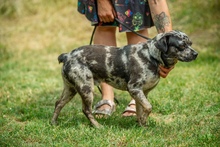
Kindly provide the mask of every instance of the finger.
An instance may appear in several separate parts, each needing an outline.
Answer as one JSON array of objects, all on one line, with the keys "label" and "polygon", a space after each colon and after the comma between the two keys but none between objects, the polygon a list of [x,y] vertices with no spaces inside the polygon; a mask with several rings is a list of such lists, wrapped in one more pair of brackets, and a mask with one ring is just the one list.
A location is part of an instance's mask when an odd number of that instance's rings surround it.
[{"label": "finger", "polygon": [[102,22],[104,22],[102,18],[103,17],[99,17],[99,21]]},{"label": "finger", "polygon": [[102,22],[106,23],[108,21],[106,17],[101,17]]},{"label": "finger", "polygon": [[106,21],[107,23],[112,22],[112,20],[111,16],[107,17],[106,16]]},{"label": "finger", "polygon": [[100,21],[101,22],[107,23],[112,21],[111,20],[109,17],[99,17]]},{"label": "finger", "polygon": [[162,66],[159,66],[159,70],[160,68],[159,73],[162,78],[166,78],[171,70],[175,67],[173,66],[169,68],[166,68]]},{"label": "finger", "polygon": [[117,17],[117,14],[113,8],[113,16],[114,18]]},{"label": "finger", "polygon": [[160,69],[161,70],[166,73],[168,73],[175,67],[173,66],[169,68],[166,68],[160,65],[159,67]]},{"label": "finger", "polygon": [[115,17],[114,18],[114,14],[113,13],[110,17],[110,22],[113,22]]},{"label": "finger", "polygon": [[106,16],[105,19],[105,20],[107,23],[115,21],[114,20],[114,15],[112,14],[110,14]]},{"label": "finger", "polygon": [[160,70],[159,73],[162,78],[166,78],[168,74],[163,72],[163,71]]},{"label": "finger", "polygon": [[174,69],[175,66],[173,66],[169,68],[169,72],[173,69]]}]

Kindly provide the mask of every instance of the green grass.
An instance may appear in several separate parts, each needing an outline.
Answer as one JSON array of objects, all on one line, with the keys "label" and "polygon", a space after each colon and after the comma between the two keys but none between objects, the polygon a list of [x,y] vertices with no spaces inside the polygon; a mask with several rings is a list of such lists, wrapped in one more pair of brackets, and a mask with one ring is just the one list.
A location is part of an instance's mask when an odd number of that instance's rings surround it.
[{"label": "green grass", "polygon": [[[59,119],[59,125],[55,127],[50,125],[49,122],[52,116],[55,101],[59,98],[63,87],[60,71],[61,65],[58,64],[57,57],[60,53],[69,51],[74,48],[84,44],[88,44],[92,30],[86,19],[81,15],[76,12],[76,2],[66,0],[62,1],[31,1],[27,4],[19,0],[20,4],[9,1],[0,4],[0,86],[0,146],[97,146],[219,146],[220,142],[220,58],[219,30],[219,16],[215,5],[219,6],[219,2],[215,1],[206,2],[200,1],[196,1],[188,6],[189,0],[184,1],[169,1],[170,6],[175,28],[185,31],[192,38],[194,47],[199,51],[199,55],[196,61],[189,63],[178,63],[175,68],[166,79],[162,79],[158,86],[149,94],[149,99],[153,107],[153,111],[149,118],[147,128],[142,128],[137,125],[135,118],[122,118],[121,114],[125,108],[130,99],[128,93],[115,90],[115,94],[121,104],[117,106],[117,110],[110,118],[97,120],[105,127],[99,130],[92,128],[86,118],[81,111],[81,101],[78,95],[62,110]],[[193,19],[193,17],[200,16],[204,9],[208,9],[209,7],[213,9],[203,14],[203,25],[198,25],[197,19]],[[123,45],[126,43],[123,34],[119,34],[119,45]],[[94,103],[100,100],[100,94],[96,88]],[[151,32],[151,36],[156,35]]]}]

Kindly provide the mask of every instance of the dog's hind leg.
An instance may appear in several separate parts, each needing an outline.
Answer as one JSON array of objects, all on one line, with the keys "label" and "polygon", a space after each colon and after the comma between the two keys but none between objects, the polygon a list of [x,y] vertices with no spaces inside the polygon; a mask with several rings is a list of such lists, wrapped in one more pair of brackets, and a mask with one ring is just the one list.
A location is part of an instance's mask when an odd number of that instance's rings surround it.
[{"label": "dog's hind leg", "polygon": [[99,124],[96,120],[92,114],[92,110],[93,94],[93,86],[89,85],[90,86],[85,85],[83,86],[82,87],[78,92],[80,95],[82,99],[82,110],[86,117],[88,118],[92,125],[93,126],[97,128],[100,128],[102,125]]},{"label": "dog's hind leg", "polygon": [[53,115],[51,122],[52,125],[56,125],[57,123],[57,119],[59,115],[59,114],[62,109],[76,94],[77,93],[75,89],[74,88],[70,88],[70,87],[64,84],[64,88],[61,96],[59,100],[57,102],[56,100],[55,107]]}]

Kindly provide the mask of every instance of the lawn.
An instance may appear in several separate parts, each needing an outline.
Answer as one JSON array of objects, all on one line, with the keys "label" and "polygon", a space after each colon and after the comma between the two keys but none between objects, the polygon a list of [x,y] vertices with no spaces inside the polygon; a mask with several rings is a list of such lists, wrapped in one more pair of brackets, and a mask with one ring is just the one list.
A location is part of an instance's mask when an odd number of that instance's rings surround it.
[{"label": "lawn", "polygon": [[[158,85],[149,95],[149,100],[153,106],[153,111],[150,116],[148,122],[148,128],[143,128],[138,126],[134,117],[128,118],[121,117],[121,114],[125,108],[130,99],[128,93],[123,91],[115,90],[115,95],[119,101],[116,112],[110,117],[106,119],[102,118],[97,120],[105,127],[101,129],[95,129],[90,126],[89,122],[81,110],[81,101],[78,95],[61,112],[58,126],[52,126],[49,124],[54,108],[55,101],[59,98],[63,87],[62,79],[60,75],[61,64],[58,64],[57,58],[59,54],[69,51],[79,46],[88,44],[90,40],[91,34],[93,29],[85,18],[76,11],[76,1],[65,0],[61,1],[47,0],[49,1],[37,0],[31,0],[27,2],[23,0],[1,0],[0,5],[0,120],[0,146],[6,147],[17,146],[89,146],[191,146],[204,146],[217,147],[220,143],[220,32],[219,2],[215,0],[203,1],[196,0],[192,2],[189,0],[168,1],[173,21],[173,28],[187,33],[193,42],[193,46],[199,53],[197,60],[189,63],[178,63],[175,68],[166,79],[162,79]],[[118,46],[127,44],[124,34],[118,34]],[[102,97],[96,88],[94,104]],[[153,27],[150,31],[150,38],[157,34]]]}]

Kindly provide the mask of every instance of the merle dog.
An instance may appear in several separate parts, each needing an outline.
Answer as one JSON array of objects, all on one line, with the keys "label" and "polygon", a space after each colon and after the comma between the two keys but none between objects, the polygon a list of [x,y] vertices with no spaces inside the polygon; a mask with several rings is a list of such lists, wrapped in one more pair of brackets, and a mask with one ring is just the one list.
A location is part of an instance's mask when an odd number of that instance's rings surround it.
[{"label": "merle dog", "polygon": [[175,64],[178,60],[184,62],[189,62],[197,58],[198,53],[191,47],[192,43],[184,32],[176,31],[170,31],[172,32],[158,34],[156,37],[143,43],[129,45],[119,48],[111,46],[95,45],[82,46],[68,53],[61,54],[58,58],[58,61],[63,63],[62,74],[64,84],[64,88],[60,99],[56,103],[53,117],[51,123],[56,124],[58,116],[62,108],[78,93],[82,97],[83,112],[90,121],[93,126],[97,127],[101,126],[92,115],[92,108],[94,85],[104,81],[115,88],[129,92],[136,102],[137,116],[138,123],[142,126],[145,126],[147,118],[152,110],[152,106],[149,102],[147,98],[148,93],[158,84],[160,78],[158,65],[162,65],[169,68]]}]

